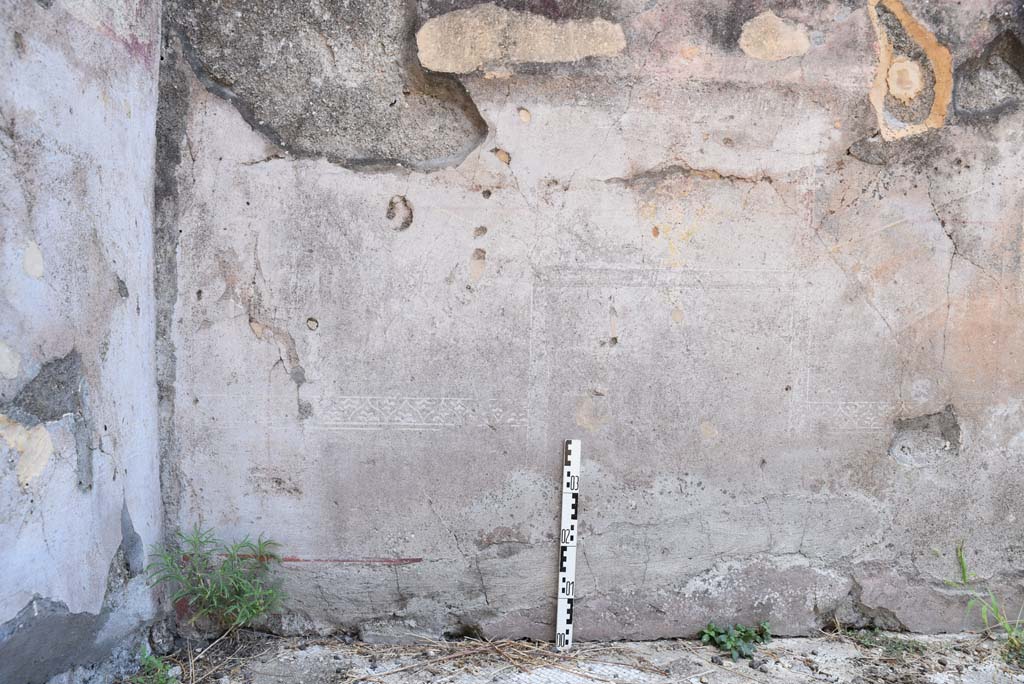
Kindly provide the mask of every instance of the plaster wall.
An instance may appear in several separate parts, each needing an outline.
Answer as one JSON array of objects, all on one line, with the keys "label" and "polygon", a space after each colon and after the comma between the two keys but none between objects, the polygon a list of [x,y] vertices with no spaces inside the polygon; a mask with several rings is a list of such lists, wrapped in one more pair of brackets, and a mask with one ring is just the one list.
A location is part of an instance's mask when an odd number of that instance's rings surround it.
[{"label": "plaster wall", "polygon": [[269,3],[167,4],[161,85],[158,274],[165,497],[170,526],[210,525],[226,536],[265,533],[282,542],[288,605],[275,628],[285,631],[359,629],[365,634],[480,630],[488,636],[550,637],[554,606],[560,440],[580,436],[584,446],[576,635],[581,639],[691,635],[708,620],[769,620],[780,634],[809,634],[830,623],[945,632],[965,628],[965,593],[945,583],[956,577],[955,546],[964,539],[971,568],[1012,602],[1020,597],[1024,366],[1021,252],[1024,221],[1021,14],[1013,3],[633,1],[542,3],[380,2],[278,8]]}]

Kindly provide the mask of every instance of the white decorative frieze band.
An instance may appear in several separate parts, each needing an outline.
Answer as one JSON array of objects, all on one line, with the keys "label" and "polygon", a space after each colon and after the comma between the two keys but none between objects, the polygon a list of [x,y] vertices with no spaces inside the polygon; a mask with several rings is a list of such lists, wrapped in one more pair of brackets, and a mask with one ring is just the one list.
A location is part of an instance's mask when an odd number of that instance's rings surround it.
[{"label": "white decorative frieze band", "polygon": [[527,426],[526,410],[506,406],[496,399],[483,400],[461,397],[347,396],[324,396],[315,403],[313,414],[316,428],[328,430],[344,430],[355,429],[372,430],[387,429],[438,430],[452,428],[479,427],[498,428],[502,427],[519,428]]}]

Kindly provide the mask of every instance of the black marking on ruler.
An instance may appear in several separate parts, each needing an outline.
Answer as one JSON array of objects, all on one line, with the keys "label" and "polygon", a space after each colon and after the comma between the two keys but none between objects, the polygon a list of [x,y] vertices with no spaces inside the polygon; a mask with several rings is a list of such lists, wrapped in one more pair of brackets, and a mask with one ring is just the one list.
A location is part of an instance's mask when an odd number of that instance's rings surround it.
[{"label": "black marking on ruler", "polygon": [[[581,448],[579,440],[565,440],[563,444],[563,476],[561,520],[569,524],[560,528],[560,556],[558,586],[559,592],[555,637],[556,645],[560,650],[572,645],[575,591],[575,561],[580,509],[579,498]],[[569,563],[570,550],[572,553],[573,563]],[[565,497],[566,492],[570,493],[571,497]]]}]

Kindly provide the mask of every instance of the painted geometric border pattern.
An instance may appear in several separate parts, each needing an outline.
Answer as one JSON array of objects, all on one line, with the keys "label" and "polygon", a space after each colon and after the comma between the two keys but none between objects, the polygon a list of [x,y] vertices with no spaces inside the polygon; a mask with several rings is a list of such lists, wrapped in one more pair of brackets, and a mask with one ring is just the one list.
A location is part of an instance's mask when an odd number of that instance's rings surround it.
[{"label": "painted geometric border pattern", "polygon": [[482,400],[460,397],[406,397],[333,395],[323,397],[314,405],[318,428],[329,430],[362,429],[391,429],[434,430],[463,427],[525,427],[527,423],[526,411],[502,406],[498,399]]}]

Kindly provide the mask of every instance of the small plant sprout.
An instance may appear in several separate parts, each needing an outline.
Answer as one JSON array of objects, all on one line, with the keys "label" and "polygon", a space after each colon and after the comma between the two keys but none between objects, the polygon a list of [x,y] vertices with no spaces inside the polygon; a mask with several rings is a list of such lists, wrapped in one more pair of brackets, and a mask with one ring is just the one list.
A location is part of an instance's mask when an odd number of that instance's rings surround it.
[{"label": "small plant sprout", "polygon": [[[991,636],[1001,630],[1005,639],[1002,650],[1003,656],[1006,661],[1019,667],[1024,667],[1024,628],[1022,628],[1022,617],[1024,617],[1024,604],[1018,611],[1015,617],[1008,613],[1005,606],[990,589],[983,592],[977,590],[968,602],[968,612],[977,609],[985,626],[985,633]],[[968,586],[975,581],[976,576],[968,570],[964,552],[964,543],[960,542],[956,549],[959,576],[958,581],[951,583],[960,586]]]},{"label": "small plant sprout", "polygon": [[958,584],[967,586],[969,584],[975,579],[975,575],[969,572],[966,561],[964,551],[964,546],[965,542],[962,540],[957,544],[956,551],[956,556],[958,564],[959,578]]},{"label": "small plant sprout", "polygon": [[179,680],[171,674],[172,667],[161,658],[147,651],[143,647],[140,651],[140,667],[134,676],[128,680],[129,684],[179,684]]},{"label": "small plant sprout", "polygon": [[274,550],[280,545],[261,536],[256,542],[247,537],[229,545],[216,538],[211,530],[203,530],[196,526],[190,534],[177,533],[175,543],[155,550],[155,560],[146,568],[151,585],[168,584],[173,589],[172,602],[186,601],[191,613],[191,621],[206,617],[227,631],[248,625],[277,609],[284,596],[271,577],[272,567],[281,560]]},{"label": "small plant sprout", "polygon": [[734,662],[740,658],[751,658],[759,645],[768,643],[771,638],[769,622],[762,622],[756,628],[738,624],[721,628],[710,622],[700,635],[700,639],[702,643],[718,647],[722,651],[729,653]]}]

